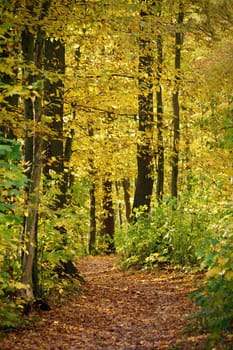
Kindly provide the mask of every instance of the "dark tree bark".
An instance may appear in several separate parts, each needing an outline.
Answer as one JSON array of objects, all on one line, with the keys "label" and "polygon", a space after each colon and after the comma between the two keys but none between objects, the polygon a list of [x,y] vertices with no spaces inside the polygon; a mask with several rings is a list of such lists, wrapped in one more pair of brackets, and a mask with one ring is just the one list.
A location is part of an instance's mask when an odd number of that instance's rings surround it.
[{"label": "dark tree bark", "polygon": [[95,254],[96,250],[96,238],[97,230],[96,211],[96,191],[95,184],[93,183],[89,192],[90,196],[90,228],[89,245],[88,249],[90,254]]},{"label": "dark tree bark", "polygon": [[66,203],[68,206],[70,197],[68,194],[68,191],[72,186],[74,183],[74,179],[73,170],[71,166],[70,168],[70,164],[72,153],[72,147],[75,134],[75,132],[73,128],[72,128],[69,133],[68,137],[66,138],[64,154],[64,168],[63,177],[64,185],[63,183],[64,192],[66,195]]},{"label": "dark tree bark", "polygon": [[[49,125],[50,131],[44,146],[46,150],[47,164],[45,164],[43,170],[46,177],[50,179],[50,170],[53,170],[59,177],[59,184],[58,182],[59,191],[52,206],[53,210],[57,213],[57,218],[61,217],[59,211],[64,208],[68,203],[68,190],[72,182],[71,172],[67,169],[65,171],[65,164],[69,164],[72,152],[72,143],[74,135],[74,129],[70,130],[70,134],[64,146],[64,132],[63,128],[64,108],[64,86],[62,78],[53,77],[54,73],[63,75],[65,72],[65,43],[60,39],[56,39],[48,38],[45,43],[45,60],[44,67],[47,72],[51,74],[50,79],[46,79],[44,91],[46,103],[44,111],[47,117],[51,117],[51,122]],[[71,260],[64,262],[62,262],[59,271],[60,276],[69,275],[74,276],[83,281],[77,269]],[[62,236],[63,245],[59,248],[63,250],[67,243],[67,232],[64,226],[54,227],[59,231]]]},{"label": "dark tree bark", "polygon": [[[162,35],[158,33],[157,38],[157,79],[158,83],[156,92],[157,102],[157,141],[158,147],[157,170],[157,177],[156,196],[159,203],[163,199],[164,189],[164,152],[163,129],[163,100],[161,82],[162,71],[163,61],[163,42]],[[162,9],[162,0],[157,3],[158,10],[157,11],[157,16],[160,17]]]},{"label": "dark tree bark", "polygon": [[[38,87],[37,91],[32,91],[30,96],[24,100],[24,114],[27,127],[25,141],[25,146],[24,150],[25,160],[29,165],[26,173],[30,181],[27,190],[27,197],[26,202],[27,214],[24,221],[23,240],[25,247],[22,258],[22,281],[27,287],[24,292],[26,299],[32,299],[38,296],[39,292],[38,287],[37,262],[37,227],[39,204],[39,192],[41,181],[42,157],[42,136],[38,127],[41,121],[42,111],[41,89]],[[45,34],[43,30],[38,26],[34,28],[27,25],[22,32],[22,50],[26,66],[34,63],[37,70],[36,72],[26,71],[23,72],[23,82],[26,87],[32,86],[34,82],[38,83],[41,79],[40,71],[42,67],[42,63],[44,51],[44,40]],[[33,6],[29,5],[28,9],[33,17]],[[46,10],[47,2],[42,10],[41,16],[45,15],[44,11]]]},{"label": "dark tree bark", "polygon": [[67,193],[72,184],[72,177],[69,165],[72,153],[72,146],[74,135],[74,129],[70,129],[67,137],[64,136],[63,120],[64,114],[64,86],[62,78],[53,77],[53,73],[63,75],[65,72],[65,45],[61,40],[47,39],[45,43],[45,61],[44,66],[45,70],[51,74],[50,80],[46,78],[44,92],[46,104],[44,111],[46,116],[51,118],[51,122],[48,126],[49,130],[46,143],[44,141],[44,146],[46,153],[46,159],[43,171],[47,178],[50,178],[50,170],[53,170],[56,174],[60,176],[59,183],[59,188],[60,192],[56,197],[54,205],[54,209],[56,210],[64,208],[67,203],[68,198]]},{"label": "dark tree bark", "polygon": [[122,229],[123,221],[122,208],[122,204],[120,200],[119,201],[120,193],[120,183],[117,181],[115,181],[115,187],[118,200],[118,213],[119,225]]},{"label": "dark tree bark", "polygon": [[[103,214],[101,222],[101,226],[100,233],[102,241],[103,246],[103,250],[106,254],[110,254],[115,252],[114,236],[115,230],[115,225],[114,208],[112,195],[113,193],[113,183],[111,179],[111,170],[105,168],[105,172],[103,178],[102,186],[103,190],[102,207]],[[106,112],[104,121],[105,121],[106,126],[111,125],[116,118],[115,114],[110,112]],[[110,128],[108,130],[108,135],[106,141],[106,152],[109,152],[107,145],[108,145],[109,139],[111,139],[112,135]]]},{"label": "dark tree bark", "polygon": [[[45,145],[46,147],[46,155],[47,161],[44,165],[44,172],[49,179],[49,171],[52,170],[57,174],[62,176],[64,169],[63,123],[63,102],[64,88],[62,79],[58,79],[53,76],[53,73],[64,74],[65,70],[65,47],[61,40],[57,40],[48,38],[45,43],[45,57],[44,68],[46,72],[50,73],[50,79],[45,80],[44,92],[46,105],[45,104],[44,112],[46,116],[51,118],[49,125],[49,131]],[[57,200],[59,207],[63,206],[64,197],[60,198],[58,195]],[[63,187],[63,181],[60,181],[60,186]]]},{"label": "dark tree bark", "polygon": [[[97,230],[96,209],[96,184],[95,186],[96,171],[92,155],[92,153],[89,159],[89,166],[90,168],[89,173],[91,181],[91,187],[89,191],[90,199],[90,226],[89,239],[89,243],[88,250],[90,254],[95,254],[96,252],[96,242]],[[89,137],[93,137],[94,135],[94,130],[92,125],[92,121],[88,122],[88,133]]]},{"label": "dark tree bark", "polygon": [[[50,123],[48,125],[49,132],[48,130],[47,140],[44,144],[46,154],[46,158],[43,170],[45,175],[49,180],[51,170],[59,176],[58,184],[59,192],[55,198],[55,202],[50,206],[56,211],[63,209],[66,203],[66,185],[64,179],[64,147],[63,124],[63,109],[64,101],[63,103],[64,87],[63,82],[61,78],[58,79],[54,77],[54,74],[65,74],[65,48],[64,43],[60,40],[48,38],[45,43],[45,55],[44,70],[50,75],[50,79],[46,79],[44,89],[45,101],[44,114],[51,119]],[[66,243],[66,238],[64,234],[64,243]],[[61,227],[61,233],[65,232]]]},{"label": "dark tree bark", "polygon": [[171,183],[171,197],[176,198],[178,197],[178,184],[179,162],[179,153],[180,131],[180,114],[179,95],[179,91],[181,63],[181,52],[183,41],[182,25],[184,18],[183,2],[180,0],[179,7],[179,11],[177,25],[177,29],[175,35],[175,78],[173,96],[173,145],[171,161],[172,166]]},{"label": "dark tree bark", "polygon": [[103,210],[104,214],[103,215],[101,231],[101,235],[104,239],[104,242],[106,246],[105,251],[105,253],[109,254],[115,252],[114,238],[115,228],[114,215],[114,211],[112,195],[112,181],[107,178],[103,183],[103,193],[104,191],[103,200]]},{"label": "dark tree bark", "polygon": [[128,223],[130,223],[131,217],[131,209],[130,192],[130,180],[125,178],[125,179],[122,180],[122,184],[124,192],[125,212],[126,218],[126,219]]},{"label": "dark tree bark", "polygon": [[137,146],[137,165],[138,171],[133,207],[133,212],[143,206],[144,212],[150,212],[151,199],[153,188],[153,175],[154,171],[153,162],[154,156],[152,143],[154,123],[153,106],[153,72],[152,67],[154,60],[152,50],[152,43],[151,26],[149,25],[152,14],[152,9],[154,5],[152,1],[150,5],[144,0],[140,2],[146,7],[146,10],[141,9],[140,16],[140,26],[141,28],[139,42],[139,76],[138,80],[139,90],[138,103],[139,125],[139,131],[141,138]]}]

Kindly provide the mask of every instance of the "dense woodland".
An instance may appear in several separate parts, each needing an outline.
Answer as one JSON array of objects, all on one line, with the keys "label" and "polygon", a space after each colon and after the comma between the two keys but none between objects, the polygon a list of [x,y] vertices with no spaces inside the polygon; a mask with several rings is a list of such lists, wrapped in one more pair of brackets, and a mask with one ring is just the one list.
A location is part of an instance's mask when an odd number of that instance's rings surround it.
[{"label": "dense woodland", "polygon": [[0,309],[1,327],[12,327],[20,323],[24,307],[36,300],[47,300],[66,291],[71,281],[81,281],[75,262],[78,258],[87,254],[120,254],[123,268],[153,269],[167,264],[188,271],[204,271],[205,277],[204,286],[193,295],[194,302],[200,305],[200,314],[196,315],[215,338],[225,335],[232,336],[233,314],[233,217],[232,208],[233,172],[232,168],[233,130],[233,42],[233,0],[148,0],[82,0],[1,0],[0,31],[1,112],[0,127]]}]

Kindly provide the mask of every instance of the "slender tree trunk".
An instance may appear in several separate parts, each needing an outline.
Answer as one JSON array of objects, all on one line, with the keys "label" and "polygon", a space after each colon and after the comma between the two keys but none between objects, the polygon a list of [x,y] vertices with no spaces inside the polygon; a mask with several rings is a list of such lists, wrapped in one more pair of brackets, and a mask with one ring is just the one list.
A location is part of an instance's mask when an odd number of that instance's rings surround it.
[{"label": "slender tree trunk", "polygon": [[186,182],[186,189],[189,193],[192,189],[192,187],[191,180],[192,176],[191,159],[191,151],[190,147],[191,141],[191,134],[189,130],[189,124],[187,118],[185,121],[185,161],[184,159],[185,164]]},{"label": "slender tree trunk", "polygon": [[153,65],[152,38],[151,32],[152,28],[151,19],[152,13],[151,9],[154,5],[154,1],[150,5],[144,0],[140,2],[146,7],[146,10],[142,9],[140,13],[140,25],[141,29],[139,41],[139,76],[138,80],[139,90],[138,103],[139,125],[139,132],[141,136],[140,140],[137,146],[137,165],[138,171],[133,207],[133,212],[143,206],[144,212],[150,212],[151,199],[153,188],[153,176],[154,172],[153,161],[154,157],[152,144],[154,123],[153,102],[153,72],[152,67]]},{"label": "slender tree trunk", "polygon": [[179,153],[180,131],[180,114],[179,95],[179,91],[181,63],[181,50],[183,42],[182,24],[184,17],[183,2],[180,0],[179,7],[178,22],[175,38],[175,85],[173,93],[173,140],[172,159],[171,157],[172,163],[171,186],[171,197],[178,198],[178,184],[179,162]]},{"label": "slender tree trunk", "polygon": [[[27,287],[25,291],[25,295],[28,299],[32,299],[37,296],[38,292],[37,259],[36,253],[37,239],[37,225],[39,202],[39,195],[41,179],[42,157],[42,136],[39,130],[39,126],[41,119],[42,112],[41,95],[41,91],[40,89],[35,93],[32,92],[31,97],[24,100],[24,111],[26,123],[33,126],[27,129],[28,135],[26,135],[25,144],[25,160],[30,166],[28,168],[27,175],[30,181],[27,192],[28,197],[26,202],[27,212],[25,217],[23,239],[23,243],[25,246],[22,259],[22,281]],[[41,78],[39,71],[42,67],[42,63],[44,44],[44,32],[38,28],[36,35],[26,27],[22,34],[22,49],[26,65],[30,65],[33,61],[38,71],[33,75],[29,72],[24,72],[24,83],[26,86],[31,85],[36,80],[38,82]]]},{"label": "slender tree trunk", "polygon": [[[115,251],[114,237],[115,229],[114,204],[113,206],[113,183],[111,179],[111,172],[106,168],[102,184],[103,193],[102,204],[102,212],[103,212],[100,232],[104,249],[106,254],[114,253]],[[106,126],[110,125],[114,122],[115,117],[114,113],[108,112],[105,115],[105,122]],[[109,127],[108,132],[108,136],[106,140],[106,148],[109,141],[108,139],[112,137],[111,129]],[[109,152],[108,149],[105,151]]]},{"label": "slender tree trunk", "polygon": [[[93,156],[94,156],[92,150],[91,152],[90,150],[91,154],[89,158],[89,174],[91,181],[91,187],[89,191],[90,199],[90,224],[89,237],[88,250],[90,254],[95,254],[96,252],[96,242],[97,230],[96,209],[96,186],[95,182],[97,173],[96,170],[94,163]],[[94,130],[93,128],[92,121],[88,121],[88,134],[90,138],[93,138],[94,134]]]},{"label": "slender tree trunk", "polygon": [[104,194],[103,199],[103,215],[101,231],[101,235],[104,239],[104,243],[106,244],[105,252],[107,253],[111,253],[115,252],[114,237],[115,230],[114,215],[114,210],[112,196],[112,181],[107,178],[103,183],[103,190]]},{"label": "slender tree trunk", "polygon": [[[157,138],[158,148],[157,171],[157,177],[156,196],[159,203],[163,199],[164,189],[164,152],[163,129],[163,101],[161,81],[163,61],[163,42],[162,35],[158,33],[157,38],[157,78],[158,84],[156,92],[157,102]],[[161,18],[162,5],[162,1],[158,1],[157,7],[158,6],[157,16]]]},{"label": "slender tree trunk", "polygon": [[88,249],[90,254],[94,254],[96,251],[96,235],[97,231],[96,212],[96,187],[94,183],[93,183],[89,192],[90,196],[90,230],[89,241],[89,245]]},{"label": "slender tree trunk", "polygon": [[115,185],[116,191],[118,202],[118,214],[119,224],[120,228],[122,228],[123,222],[122,207],[122,204],[120,200],[120,183],[117,181],[115,181]]},{"label": "slender tree trunk", "polygon": [[126,218],[126,219],[128,223],[130,223],[131,217],[131,209],[130,192],[130,180],[125,178],[125,179],[122,180],[122,184],[124,192],[125,212]]},{"label": "slender tree trunk", "polygon": [[72,154],[72,147],[75,134],[75,130],[73,129],[71,129],[67,138],[66,137],[64,156],[64,168],[63,177],[64,185],[63,183],[64,192],[66,195],[66,204],[68,205],[69,200],[70,196],[68,196],[68,191],[72,186],[74,182],[74,177],[72,173],[73,169],[70,165],[71,158]]}]

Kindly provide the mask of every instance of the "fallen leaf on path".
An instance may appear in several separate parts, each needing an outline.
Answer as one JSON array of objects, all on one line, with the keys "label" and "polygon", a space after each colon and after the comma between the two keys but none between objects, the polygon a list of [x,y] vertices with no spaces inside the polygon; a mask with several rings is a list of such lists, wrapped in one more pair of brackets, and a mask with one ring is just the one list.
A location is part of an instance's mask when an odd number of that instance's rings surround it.
[{"label": "fallen leaf on path", "polygon": [[115,264],[116,256],[100,257],[87,257],[79,262],[79,269],[86,280],[82,294],[74,294],[62,305],[54,307],[50,312],[43,313],[43,317],[32,325],[31,329],[17,331],[0,340],[0,350],[7,350],[63,350],[67,349],[72,350],[97,350],[101,349],[112,350],[147,350],[180,349],[185,350],[202,349],[204,337],[192,337],[184,334],[183,331],[187,322],[183,318],[192,312],[193,305],[187,296],[194,288],[195,279],[192,275],[184,274],[177,276],[171,271],[135,272],[120,271]]}]

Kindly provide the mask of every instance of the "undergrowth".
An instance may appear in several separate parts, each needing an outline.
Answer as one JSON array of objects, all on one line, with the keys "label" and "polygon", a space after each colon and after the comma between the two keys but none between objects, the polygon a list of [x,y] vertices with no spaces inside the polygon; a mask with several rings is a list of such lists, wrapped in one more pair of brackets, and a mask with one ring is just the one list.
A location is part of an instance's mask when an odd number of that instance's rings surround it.
[{"label": "undergrowth", "polygon": [[202,209],[194,210],[193,207],[184,206],[180,204],[174,209],[174,201],[165,201],[154,208],[150,215],[143,215],[143,211],[137,213],[137,220],[130,226],[128,230],[121,230],[117,232],[115,239],[118,252],[122,255],[122,265],[127,268],[133,266],[142,268],[152,268],[160,264],[168,263],[174,266],[193,266],[198,264],[198,258],[196,253],[198,244],[202,240],[210,219],[209,215],[203,215]]},{"label": "undergrowth", "polygon": [[137,213],[137,220],[126,230],[118,231],[115,240],[118,252],[122,257],[121,265],[125,268],[132,267],[146,269],[152,269],[164,264],[195,271],[201,271],[206,274],[202,286],[191,295],[192,300],[199,306],[199,311],[190,317],[200,324],[202,329],[209,334],[207,348],[212,348],[216,342],[225,337],[229,341],[233,341],[233,232],[233,214],[232,207],[224,203],[217,205],[215,201],[206,203],[200,200],[195,202],[181,201],[175,207],[173,201],[165,201],[153,209],[150,215],[144,215],[143,211]]}]

